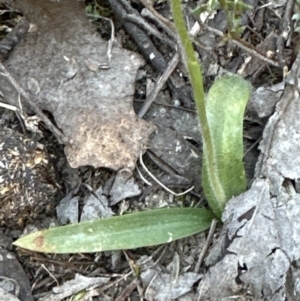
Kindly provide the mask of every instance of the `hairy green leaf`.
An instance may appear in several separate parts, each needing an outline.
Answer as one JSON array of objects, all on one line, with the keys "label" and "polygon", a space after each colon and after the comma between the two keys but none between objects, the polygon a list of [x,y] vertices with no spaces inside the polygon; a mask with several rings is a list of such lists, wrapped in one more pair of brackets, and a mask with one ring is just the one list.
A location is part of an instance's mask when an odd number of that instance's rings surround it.
[{"label": "hairy green leaf", "polygon": [[165,208],[139,212],[111,218],[79,223],[40,231],[25,236],[17,240],[14,245],[27,249],[41,252],[52,253],[71,253],[96,252],[109,250],[130,249],[167,243],[203,231],[209,227],[214,215],[211,211],[198,208]]},{"label": "hairy green leaf", "polygon": [[[214,194],[215,198],[219,204],[225,204],[226,200],[226,196],[219,175],[216,171],[215,167],[217,163],[214,153],[213,141],[211,135],[206,113],[206,107],[202,76],[201,66],[199,63],[194,50],[188,33],[186,28],[181,6],[181,0],[172,0],[171,3],[172,4],[173,16],[176,28],[180,41],[182,49],[183,58],[185,62],[193,90],[199,120],[202,131],[203,143],[205,150],[207,148],[205,160],[208,179],[214,190]],[[220,218],[220,213],[214,204],[209,204],[218,215]]]},{"label": "hairy green leaf", "polygon": [[[205,195],[212,209],[217,216],[221,216],[226,202],[231,198],[245,191],[246,187],[246,178],[243,163],[243,121],[245,109],[250,95],[250,85],[242,77],[235,75],[227,75],[217,80],[210,89],[206,101],[206,112],[208,124],[213,143],[213,149],[207,149],[204,142],[203,159],[203,175],[202,182]],[[222,203],[215,193],[215,189],[210,178],[210,172],[213,172],[218,175],[226,197]],[[207,155],[211,151],[216,159],[212,171],[208,172]]]}]

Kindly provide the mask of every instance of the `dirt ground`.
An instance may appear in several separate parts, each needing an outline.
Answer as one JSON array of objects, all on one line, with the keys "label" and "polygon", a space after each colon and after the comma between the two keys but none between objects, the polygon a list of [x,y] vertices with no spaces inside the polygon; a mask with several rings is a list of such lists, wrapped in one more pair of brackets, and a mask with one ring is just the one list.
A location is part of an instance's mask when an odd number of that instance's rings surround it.
[{"label": "dirt ground", "polygon": [[[201,291],[204,279],[214,273],[211,269],[220,259],[210,247],[218,245],[227,228],[218,223],[211,236],[206,232],[160,246],[130,250],[93,253],[56,255],[39,253],[13,247],[11,243],[25,233],[67,223],[161,207],[207,207],[201,186],[201,137],[192,92],[184,65],[180,57],[171,76],[163,77],[165,84],[158,88],[160,78],[180,50],[168,1],[124,0],[86,1],[86,12],[90,22],[96,27],[104,48],[98,50],[104,58],[96,68],[113,70],[113,65],[120,65],[135,53],[137,58],[128,76],[130,83],[122,83],[118,78],[127,77],[121,72],[112,74],[101,90],[112,89],[114,101],[105,112],[126,112],[124,108],[117,110],[118,100],[128,98],[128,110],[132,110],[129,130],[137,131],[147,145],[147,151],[143,156],[145,164],[162,183],[177,193],[196,187],[184,196],[175,196],[155,183],[143,168],[133,146],[125,146],[133,151],[123,156],[124,150],[112,140],[107,156],[114,152],[114,164],[109,156],[100,161],[100,144],[88,151],[80,145],[86,145],[92,140],[105,140],[107,136],[98,136],[99,129],[112,128],[111,136],[119,121],[113,114],[104,126],[95,127],[99,118],[91,112],[81,116],[86,107],[80,107],[81,97],[88,97],[92,88],[80,78],[74,91],[72,87],[55,95],[54,80],[67,72],[49,59],[46,53],[55,53],[58,41],[48,41],[44,50],[36,46],[36,57],[44,55],[44,67],[39,68],[29,52],[14,51],[28,31],[40,31],[20,18],[26,14],[27,1],[39,7],[41,0],[25,0],[21,11],[14,9],[14,1],[2,1],[0,53],[7,69],[1,71],[1,76],[11,80],[6,73],[11,71],[17,82],[14,94],[1,81],[0,128],[0,169],[0,254],[4,258],[14,255],[14,259],[0,261],[0,289],[9,292],[9,296],[0,291],[0,300],[95,300],[169,300],[297,300],[297,286],[287,287],[296,280],[297,255],[290,259],[292,268],[275,275],[273,281],[281,277],[285,282],[269,290],[264,287],[259,291],[251,281],[241,280],[240,275],[250,267],[240,265],[236,267],[238,275],[229,289],[226,282],[212,290],[224,292],[216,294]],[[298,4],[293,1],[270,1],[247,0],[248,10],[238,12],[218,6],[196,14],[195,10],[201,3],[197,1],[184,1],[183,7],[188,27],[193,36],[194,47],[201,61],[206,92],[218,76],[225,73],[239,74],[252,85],[252,94],[245,116],[244,124],[245,166],[249,190],[261,174],[255,168],[260,152],[259,146],[263,138],[263,131],[285,90],[282,86],[295,63],[298,50]],[[66,25],[61,24],[45,26],[50,33],[52,29],[63,33],[65,26],[79,26],[73,30],[74,41],[61,40],[67,50],[92,43],[80,29],[81,23],[72,18],[70,0],[60,0],[57,4],[67,2],[69,8],[64,12]],[[65,148],[62,134],[79,144],[76,155]],[[122,164],[132,171],[130,181],[118,178]],[[79,77],[71,70],[57,86]],[[34,69],[43,75],[30,81],[25,77]],[[55,97],[67,99],[65,108],[54,104]],[[288,177],[297,191],[297,176]],[[41,80],[52,76],[52,83],[47,86]],[[86,65],[94,72],[94,62],[91,58]],[[76,128],[88,127],[83,134]],[[34,105],[26,100],[26,94],[32,99]],[[37,17],[45,11],[36,9]],[[111,59],[108,45],[112,42]],[[145,120],[135,120],[134,114]],[[255,243],[263,239],[257,237]],[[47,30],[42,37],[47,37]]]}]

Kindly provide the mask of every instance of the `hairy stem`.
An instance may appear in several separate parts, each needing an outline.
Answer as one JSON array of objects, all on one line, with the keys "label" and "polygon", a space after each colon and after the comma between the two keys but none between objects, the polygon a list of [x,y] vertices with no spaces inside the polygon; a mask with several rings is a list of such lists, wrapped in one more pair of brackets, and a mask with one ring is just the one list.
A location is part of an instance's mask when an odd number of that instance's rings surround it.
[{"label": "hairy stem", "polygon": [[201,67],[197,59],[188,33],[185,24],[181,6],[181,0],[172,0],[171,2],[175,26],[181,42],[183,54],[183,58],[187,68],[194,94],[197,110],[202,131],[203,141],[203,148],[206,155],[206,161],[207,177],[213,188],[215,196],[215,201],[208,200],[210,206],[216,215],[220,217],[226,202],[226,195],[222,186],[218,173],[218,166],[212,140],[207,118],[205,106],[205,99]]}]

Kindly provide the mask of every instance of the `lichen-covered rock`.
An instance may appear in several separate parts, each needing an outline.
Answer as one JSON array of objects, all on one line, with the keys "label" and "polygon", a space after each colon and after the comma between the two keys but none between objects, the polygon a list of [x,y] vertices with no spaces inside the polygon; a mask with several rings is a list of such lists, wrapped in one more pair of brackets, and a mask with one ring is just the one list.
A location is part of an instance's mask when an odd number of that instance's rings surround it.
[{"label": "lichen-covered rock", "polygon": [[30,137],[19,133],[18,131],[1,126],[0,129],[0,226],[4,225],[15,229],[21,227],[28,221],[36,219],[38,215],[51,209],[56,188],[54,174],[54,170],[52,166],[49,162],[49,157],[42,144]]}]

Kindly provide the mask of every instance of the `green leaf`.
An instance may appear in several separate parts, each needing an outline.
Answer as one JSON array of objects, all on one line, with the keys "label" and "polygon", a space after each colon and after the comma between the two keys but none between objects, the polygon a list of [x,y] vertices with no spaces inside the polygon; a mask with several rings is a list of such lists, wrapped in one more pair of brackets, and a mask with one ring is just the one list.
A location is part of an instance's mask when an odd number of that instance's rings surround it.
[{"label": "green leaf", "polygon": [[27,249],[40,252],[53,253],[75,253],[94,252],[123,249],[130,249],[167,243],[203,231],[209,227],[214,215],[211,211],[198,208],[164,208],[134,213],[116,217],[75,224],[44,230],[27,235],[17,240],[14,245]]},{"label": "green leaf", "polygon": [[242,16],[241,15],[248,10],[252,9],[252,7],[251,6],[246,4],[242,1],[238,1],[234,0],[232,1],[220,1],[221,5],[221,7],[226,11],[224,12],[230,11],[234,11],[236,16],[238,15]]},{"label": "green leaf", "polygon": [[[250,85],[241,77],[237,75],[225,75],[224,77],[217,79],[209,91],[206,102],[206,112],[208,124],[213,144],[213,150],[207,150],[204,142],[203,156],[202,181],[204,192],[210,206],[216,215],[220,217],[227,201],[234,196],[236,196],[245,191],[246,187],[246,178],[243,163],[243,119],[245,110],[250,94]],[[225,200],[220,200],[216,194],[215,189],[209,175],[212,172],[217,174],[225,194]],[[207,161],[208,151],[212,151],[215,158],[215,164],[213,167],[213,171],[208,172]]]},{"label": "green leaf", "polygon": [[[171,3],[175,25],[181,43],[183,58],[187,68],[194,95],[203,138],[203,152],[202,185],[209,205],[215,214],[220,218],[227,201],[232,197],[237,195],[244,191],[246,187],[246,179],[242,161],[243,153],[242,132],[243,134],[243,118],[244,112],[250,93],[250,87],[247,82],[238,76],[226,76],[221,79],[217,80],[209,92],[207,102],[204,98],[203,83],[201,67],[196,57],[191,41],[187,32],[181,6],[181,0],[172,0]],[[234,14],[227,10],[229,16],[235,23]],[[227,6],[226,0],[219,0],[220,5]]]},{"label": "green leaf", "polygon": [[[203,143],[203,147],[207,149],[206,155],[207,173],[211,186],[214,187],[214,195],[220,204],[225,204],[226,198],[218,173],[215,172],[216,160],[213,151],[213,143],[207,119],[205,99],[201,67],[195,53],[185,25],[184,18],[181,7],[181,0],[171,0],[174,22],[181,43],[183,58],[185,62],[188,72],[194,95],[199,120],[202,131]],[[220,216],[219,212],[217,209],[218,216]]]},{"label": "green leaf", "polygon": [[190,12],[194,15],[195,18],[199,18],[200,15],[204,12],[209,12],[210,10],[210,9],[207,4],[203,4],[205,5],[200,5]]}]

